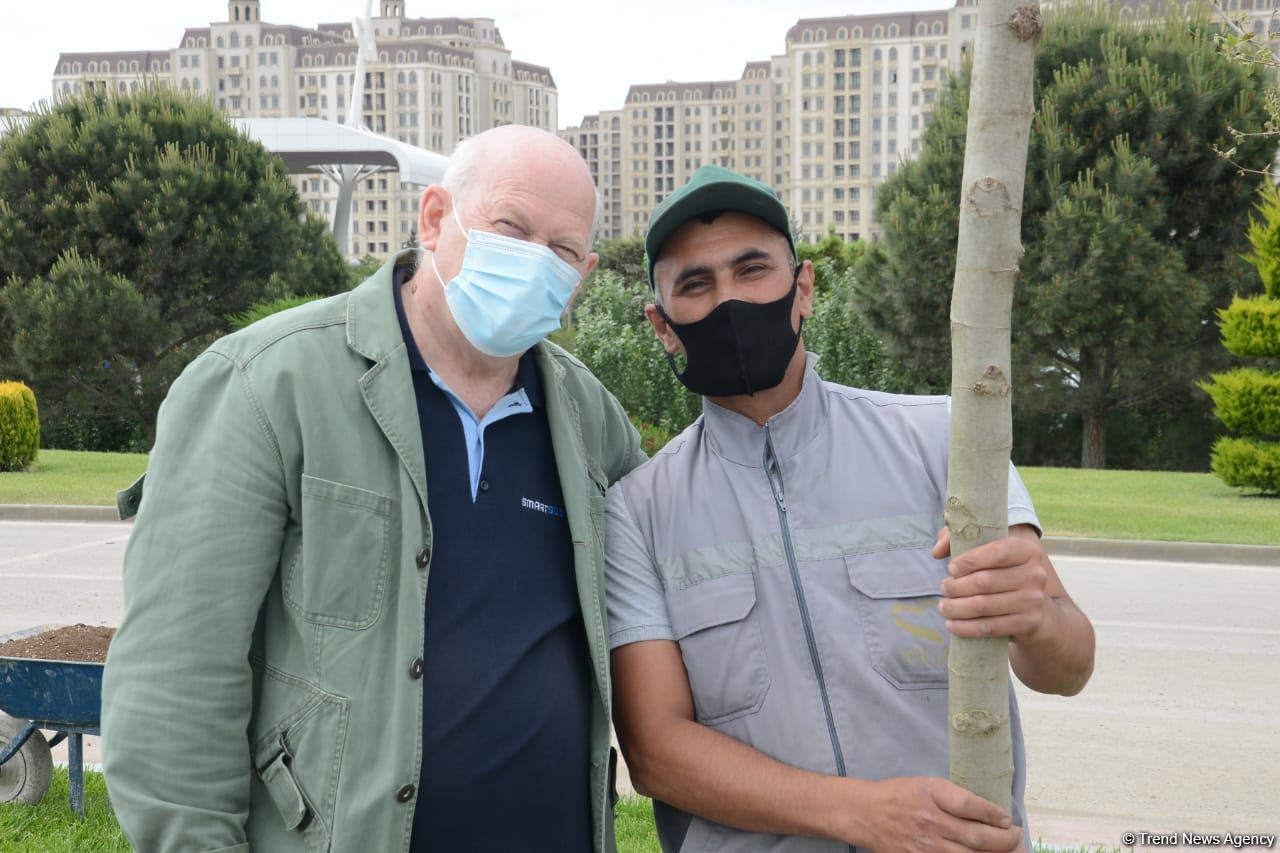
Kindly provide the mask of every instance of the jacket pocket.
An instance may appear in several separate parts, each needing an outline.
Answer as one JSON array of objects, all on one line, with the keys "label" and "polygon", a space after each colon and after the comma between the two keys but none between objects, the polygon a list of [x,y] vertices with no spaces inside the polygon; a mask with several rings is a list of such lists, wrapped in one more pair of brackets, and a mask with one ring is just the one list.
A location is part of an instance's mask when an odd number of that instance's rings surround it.
[{"label": "jacket pocket", "polygon": [[267,689],[284,692],[296,698],[307,696],[303,704],[297,705],[283,718],[256,739],[253,755],[255,785],[274,807],[285,830],[298,833],[309,851],[328,851],[332,836],[337,790],[350,703],[346,699],[316,690],[280,673],[266,671],[266,682],[276,682]]},{"label": "jacket pocket", "polygon": [[392,500],[375,492],[302,474],[301,480],[301,543],[284,582],[284,597],[289,604],[299,609],[307,620],[321,624],[357,629],[370,627],[379,616],[385,594],[388,572]]},{"label": "jacket pocket", "polygon": [[703,582],[689,588],[667,590],[667,600],[674,636],[679,643],[689,679],[698,721],[710,725],[722,723],[757,712],[762,705],[771,683],[761,626],[755,613],[756,593],[754,573],[742,572]]},{"label": "jacket pocket", "polygon": [[849,578],[856,592],[856,605],[872,666],[886,679],[900,689],[946,688],[949,636],[937,607],[944,571],[942,562],[918,551],[904,550],[844,557]]}]

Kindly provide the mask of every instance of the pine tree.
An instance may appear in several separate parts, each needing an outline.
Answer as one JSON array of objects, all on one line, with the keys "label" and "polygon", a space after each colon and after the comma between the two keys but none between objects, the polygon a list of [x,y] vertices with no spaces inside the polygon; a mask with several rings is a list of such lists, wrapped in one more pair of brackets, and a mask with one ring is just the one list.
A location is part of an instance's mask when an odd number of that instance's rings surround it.
[{"label": "pine tree", "polygon": [[[1259,178],[1242,176],[1213,149],[1237,144],[1242,162],[1268,156],[1270,142],[1246,135],[1235,144],[1229,128],[1257,132],[1266,123],[1264,70],[1235,63],[1217,51],[1208,19],[1171,16],[1162,23],[1126,24],[1098,4],[1077,4],[1049,15],[1036,66],[1037,115],[1033,121],[1021,239],[1028,249],[1014,303],[1014,365],[1019,407],[1028,412],[1064,413],[1085,419],[1079,459],[1088,467],[1105,466],[1107,416],[1125,410],[1149,411],[1178,404],[1197,418],[1189,402],[1194,383],[1220,356],[1205,321],[1210,311],[1252,285],[1241,257],[1245,217]],[[858,267],[859,305],[894,357],[912,374],[916,390],[941,391],[947,387],[947,303],[955,253],[969,75],[963,70],[940,98],[918,156],[881,187],[877,210],[885,235]]]},{"label": "pine tree", "polygon": [[230,317],[258,302],[300,293],[334,293],[348,288],[347,270],[324,223],[308,216],[279,159],[235,129],[208,104],[162,88],[130,95],[92,93],[61,100],[0,140],[0,372],[29,380],[41,401],[42,416],[128,418],[150,431],[169,382],[208,342],[230,329]]}]

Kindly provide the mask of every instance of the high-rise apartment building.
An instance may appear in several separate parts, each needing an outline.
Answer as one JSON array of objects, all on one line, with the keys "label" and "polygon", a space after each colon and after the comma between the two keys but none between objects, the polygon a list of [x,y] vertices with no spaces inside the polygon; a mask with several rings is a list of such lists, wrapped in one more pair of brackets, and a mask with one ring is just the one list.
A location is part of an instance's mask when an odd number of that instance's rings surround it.
[{"label": "high-rise apartment building", "polygon": [[[602,238],[642,235],[652,209],[703,164],[719,164],[771,184],[787,205],[801,239],[816,241],[830,231],[847,240],[877,237],[881,231],[874,214],[878,186],[920,150],[922,135],[941,89],[972,47],[977,19],[976,0],[957,0],[954,7],[939,11],[801,19],[785,35],[785,52],[766,61],[748,62],[739,80],[631,86],[622,109],[588,116],[580,126],[561,130],[561,136],[582,151],[606,199]],[[1280,34],[1280,0],[1224,0],[1223,7],[1256,34]],[[1121,0],[1120,18],[1142,21],[1172,12],[1184,14],[1205,1]]]},{"label": "high-rise apartment building", "polygon": [[651,209],[703,164],[722,165],[765,182],[777,189],[795,218],[794,227],[803,238],[814,240],[832,230],[845,239],[857,239],[877,232],[872,213],[876,186],[916,149],[939,90],[974,34],[973,0],[962,0],[955,10],[799,20],[786,34],[785,52],[766,61],[748,62],[738,80],[631,86],[622,109],[588,117],[581,126],[562,131],[562,136],[580,149],[597,177],[607,203],[602,236],[630,236],[643,232]]},{"label": "high-rise apartment building", "polygon": [[[227,21],[186,30],[177,48],[147,51],[61,54],[53,78],[54,99],[90,88],[127,93],[153,81],[207,97],[230,117],[317,117],[343,123],[347,117],[358,48],[352,23],[321,24],[311,28],[262,22],[259,0],[229,0]],[[548,68],[514,60],[492,18],[409,18],[403,0],[380,0],[379,14],[372,22],[379,60],[367,64],[362,107],[365,124],[374,131],[446,155],[462,140],[500,124],[527,124],[554,131],[558,121],[557,87]],[[381,173],[366,180],[353,199],[352,255],[385,256],[399,249],[415,233],[419,188],[399,182],[395,173]],[[305,202],[316,212],[331,219],[338,188],[328,179],[318,175],[296,177]]]}]

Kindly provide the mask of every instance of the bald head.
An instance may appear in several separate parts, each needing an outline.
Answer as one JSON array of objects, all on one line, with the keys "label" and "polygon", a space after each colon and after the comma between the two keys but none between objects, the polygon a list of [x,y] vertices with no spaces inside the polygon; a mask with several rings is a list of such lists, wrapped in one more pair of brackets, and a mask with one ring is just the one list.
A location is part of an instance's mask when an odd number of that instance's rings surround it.
[{"label": "bald head", "polygon": [[497,192],[515,192],[554,197],[568,210],[583,217],[589,225],[588,242],[593,241],[602,215],[603,201],[593,182],[589,169],[577,150],[554,134],[538,128],[521,125],[504,125],[486,131],[459,144],[440,183],[453,196],[464,200]]}]

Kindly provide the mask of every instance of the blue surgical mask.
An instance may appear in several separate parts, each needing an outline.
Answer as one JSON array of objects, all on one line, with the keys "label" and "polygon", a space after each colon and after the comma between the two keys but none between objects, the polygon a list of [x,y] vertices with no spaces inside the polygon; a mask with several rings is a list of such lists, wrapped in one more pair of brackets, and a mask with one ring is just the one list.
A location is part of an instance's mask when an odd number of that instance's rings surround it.
[{"label": "blue surgical mask", "polygon": [[461,269],[447,284],[441,277],[432,254],[431,264],[437,278],[444,287],[447,304],[455,322],[469,342],[479,351],[494,357],[509,357],[521,354],[560,327],[561,317],[581,278],[577,270],[545,246],[506,236],[462,227],[455,204],[453,214],[468,241]]}]

